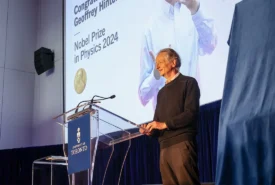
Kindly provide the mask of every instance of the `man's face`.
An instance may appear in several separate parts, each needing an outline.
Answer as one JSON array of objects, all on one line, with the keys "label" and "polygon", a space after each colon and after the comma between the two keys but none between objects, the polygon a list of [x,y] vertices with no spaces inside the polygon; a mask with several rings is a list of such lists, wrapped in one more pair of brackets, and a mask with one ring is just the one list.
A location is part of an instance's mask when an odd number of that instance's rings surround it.
[{"label": "man's face", "polygon": [[163,52],[162,53],[158,53],[160,54],[156,57],[156,68],[159,72],[161,76],[166,77],[167,77],[168,74],[174,69],[176,65],[176,61],[175,59],[171,60],[169,60],[167,53]]}]

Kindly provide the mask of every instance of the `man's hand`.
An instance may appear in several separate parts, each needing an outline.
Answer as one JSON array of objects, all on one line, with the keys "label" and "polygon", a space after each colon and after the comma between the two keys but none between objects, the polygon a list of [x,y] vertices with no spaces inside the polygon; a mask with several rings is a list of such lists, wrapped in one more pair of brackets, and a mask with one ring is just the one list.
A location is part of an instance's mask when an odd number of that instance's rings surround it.
[{"label": "man's hand", "polygon": [[198,11],[200,3],[199,4],[199,0],[178,0],[179,2],[183,4],[190,10],[192,15],[193,15]]},{"label": "man's hand", "polygon": [[150,123],[146,126],[146,129],[150,131],[150,133],[153,129],[162,130],[163,130],[167,128],[167,125],[163,122],[158,122],[154,121]]},{"label": "man's hand", "polygon": [[[148,136],[152,135],[152,132],[146,132],[146,124],[142,124],[140,127],[142,128],[139,128],[139,132],[142,134],[148,135]],[[143,128],[144,128],[144,129],[143,130]]]}]

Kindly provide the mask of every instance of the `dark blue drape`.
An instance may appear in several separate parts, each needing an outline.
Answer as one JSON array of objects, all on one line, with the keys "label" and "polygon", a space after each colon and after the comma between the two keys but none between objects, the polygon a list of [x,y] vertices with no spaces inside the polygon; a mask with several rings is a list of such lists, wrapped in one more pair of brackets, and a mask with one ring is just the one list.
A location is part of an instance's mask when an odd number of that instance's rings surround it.
[{"label": "dark blue drape", "polygon": [[[32,162],[37,159],[47,156],[54,155],[63,155],[62,145],[57,145],[55,146],[33,147],[28,148],[24,148],[5,150],[0,150],[0,185],[32,185]],[[66,169],[58,170],[55,177],[56,182],[59,182],[59,184],[67,184],[68,182]],[[37,179],[39,179],[40,185],[49,185],[50,174],[45,170],[41,173],[37,172]]]},{"label": "dark blue drape", "polygon": [[216,185],[260,185],[275,185],[275,141],[274,137],[275,129],[275,87],[274,83],[275,77],[275,0],[243,0],[235,6],[234,14],[229,41],[230,47],[224,88],[223,99],[221,109],[218,142],[217,158],[216,181]]},{"label": "dark blue drape", "polygon": [[[122,173],[120,184],[128,185],[151,184],[161,184],[161,178],[159,168],[159,145],[157,139],[144,136],[131,140],[131,146]],[[0,150],[0,184],[11,185],[22,185],[31,184],[31,172],[32,162],[36,159],[50,155],[63,155],[61,145],[50,146],[26,148],[9,150]],[[198,143],[198,153],[200,176],[202,182],[209,182],[214,181],[215,175],[216,149],[218,125],[220,105],[220,101],[201,106],[199,126],[199,133],[197,137]],[[124,155],[127,150],[128,142],[123,142],[115,146],[115,151],[109,165],[109,168],[106,177],[105,184],[116,184],[120,170]],[[94,175],[94,180],[93,184],[100,185],[103,177],[105,168],[112,148],[105,148],[103,149],[99,149],[97,153]],[[55,176],[55,183],[64,185],[68,184],[67,174],[62,171]],[[38,173],[40,180],[40,185],[46,184],[46,179],[50,178],[49,173],[44,173]]]},{"label": "dark blue drape", "polygon": [[221,101],[217,101],[210,104],[205,105],[200,107],[199,131],[197,138],[198,148],[198,163],[200,175],[200,178],[201,182],[214,182],[215,180],[216,162],[217,144],[218,132],[219,118]]},{"label": "dark blue drape", "polygon": [[[146,184],[150,184],[161,183],[161,179],[159,169],[159,147],[157,139],[145,136],[141,136],[141,137],[131,140],[131,147],[127,156],[124,167],[121,179],[119,184],[131,185]],[[113,184],[118,181],[119,172],[125,155],[126,150],[128,146],[128,142],[124,142],[115,146],[115,151],[112,158],[105,181],[106,184]],[[110,149],[106,149],[98,151],[96,159],[97,161],[95,167],[95,176],[93,183],[94,185],[101,184],[103,176],[103,172],[110,154]]]}]

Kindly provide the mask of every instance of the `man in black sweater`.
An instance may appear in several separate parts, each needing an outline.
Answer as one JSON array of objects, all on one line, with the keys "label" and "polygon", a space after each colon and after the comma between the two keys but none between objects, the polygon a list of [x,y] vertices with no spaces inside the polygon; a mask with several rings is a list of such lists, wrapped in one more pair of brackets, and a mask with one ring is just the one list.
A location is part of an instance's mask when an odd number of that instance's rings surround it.
[{"label": "man in black sweater", "polygon": [[147,135],[159,137],[158,138],[160,145],[160,168],[163,185],[195,185],[200,184],[199,179],[199,174],[197,164],[196,137],[197,131],[197,122],[199,111],[200,90],[197,82],[194,78],[182,75],[178,72],[181,65],[181,61],[179,55],[172,49],[168,48],[160,51],[156,58],[156,67],[162,77],[163,76],[166,80],[166,85],[158,92],[157,103],[153,122],[146,125],[141,125],[140,132]]}]

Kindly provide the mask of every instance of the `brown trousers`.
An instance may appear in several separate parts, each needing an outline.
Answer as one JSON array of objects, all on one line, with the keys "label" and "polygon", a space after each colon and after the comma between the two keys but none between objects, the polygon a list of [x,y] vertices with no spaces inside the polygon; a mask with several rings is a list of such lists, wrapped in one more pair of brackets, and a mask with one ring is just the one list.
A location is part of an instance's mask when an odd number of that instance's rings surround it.
[{"label": "brown trousers", "polygon": [[166,148],[161,149],[160,152],[160,168],[162,179],[162,181],[163,185],[200,185],[199,177],[199,173],[197,164],[197,160],[196,143],[192,141],[184,141]]}]

